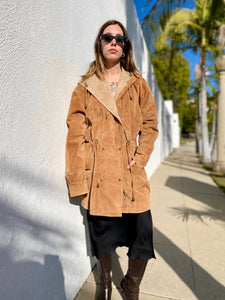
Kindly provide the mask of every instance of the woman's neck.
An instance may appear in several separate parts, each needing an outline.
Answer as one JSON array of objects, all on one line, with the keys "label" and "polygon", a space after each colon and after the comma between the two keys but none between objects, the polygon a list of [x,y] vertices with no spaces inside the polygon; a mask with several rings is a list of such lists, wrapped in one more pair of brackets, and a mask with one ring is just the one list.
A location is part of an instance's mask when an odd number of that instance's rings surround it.
[{"label": "woman's neck", "polygon": [[106,81],[108,82],[115,81],[119,81],[121,73],[121,67],[119,62],[118,64],[117,64],[113,66],[106,66],[105,69],[105,76],[104,76]]}]

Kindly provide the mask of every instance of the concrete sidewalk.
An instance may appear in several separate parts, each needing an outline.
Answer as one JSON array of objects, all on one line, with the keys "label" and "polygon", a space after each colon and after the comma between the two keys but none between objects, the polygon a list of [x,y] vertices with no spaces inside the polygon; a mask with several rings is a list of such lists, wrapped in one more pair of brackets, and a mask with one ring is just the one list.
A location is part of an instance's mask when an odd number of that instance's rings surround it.
[{"label": "concrete sidewalk", "polygon": [[[192,142],[177,149],[161,164],[150,180],[151,186],[151,201],[154,224],[154,237],[157,260],[150,260],[144,277],[141,286],[140,300],[181,299],[199,299],[203,300],[216,299],[225,299],[225,195],[216,185],[208,174],[199,163],[195,153],[195,146]],[[127,248],[119,248],[114,258],[113,279],[113,289],[112,300],[123,299],[120,293],[119,283],[127,268]],[[77,296],[75,300],[94,300],[95,291],[98,280],[96,268],[90,275]]]}]

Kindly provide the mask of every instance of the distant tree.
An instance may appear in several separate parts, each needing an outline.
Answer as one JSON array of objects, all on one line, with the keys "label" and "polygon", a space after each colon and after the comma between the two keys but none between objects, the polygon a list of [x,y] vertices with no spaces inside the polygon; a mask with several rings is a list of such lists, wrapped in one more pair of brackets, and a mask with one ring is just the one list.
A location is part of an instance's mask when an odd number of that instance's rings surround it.
[{"label": "distant tree", "polygon": [[177,110],[178,110],[179,114],[180,121],[181,133],[184,134],[195,133],[195,129],[196,113],[196,101],[193,99],[189,99],[191,100],[185,101],[185,102],[180,104]]},{"label": "distant tree", "polygon": [[151,56],[151,60],[153,64],[156,77],[157,81],[163,97],[165,100],[169,99],[173,101],[174,109],[176,111],[180,104],[185,102],[189,98],[188,90],[190,86],[190,71],[188,61],[182,55],[178,54],[174,54],[173,59],[173,64],[172,69],[170,65],[171,61],[171,53],[169,50],[169,46],[160,52],[154,52]]}]

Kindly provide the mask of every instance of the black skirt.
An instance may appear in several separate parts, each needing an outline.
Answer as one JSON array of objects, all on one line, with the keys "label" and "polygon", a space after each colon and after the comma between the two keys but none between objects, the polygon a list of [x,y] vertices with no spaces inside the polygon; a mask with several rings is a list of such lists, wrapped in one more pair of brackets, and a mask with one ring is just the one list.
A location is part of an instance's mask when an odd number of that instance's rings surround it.
[{"label": "black skirt", "polygon": [[89,211],[87,211],[87,217],[92,251],[92,255],[97,257],[98,259],[102,257],[106,254],[114,251],[119,246],[125,246],[129,248],[127,253],[128,257],[133,258],[147,260],[151,258],[155,258],[154,250],[153,245],[153,233],[151,211],[149,210],[142,213],[126,213],[122,214],[122,217],[114,217],[94,216],[89,214]]}]

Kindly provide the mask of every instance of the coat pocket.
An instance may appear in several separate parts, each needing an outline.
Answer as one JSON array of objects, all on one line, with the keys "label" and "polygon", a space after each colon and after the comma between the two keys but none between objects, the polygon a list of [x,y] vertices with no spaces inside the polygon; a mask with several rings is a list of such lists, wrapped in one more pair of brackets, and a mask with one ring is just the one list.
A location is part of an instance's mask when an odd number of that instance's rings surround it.
[{"label": "coat pocket", "polygon": [[[145,191],[142,189],[150,189],[150,186],[148,178],[146,172],[144,168],[137,165],[133,170],[132,174],[133,176],[133,183],[135,191],[135,192],[139,191],[137,192],[141,193]],[[131,167],[133,168],[136,164]]]},{"label": "coat pocket", "polygon": [[144,168],[140,166],[136,163],[131,167],[131,170],[132,174],[135,174],[133,175],[137,174],[137,175],[141,173],[144,169]]}]

